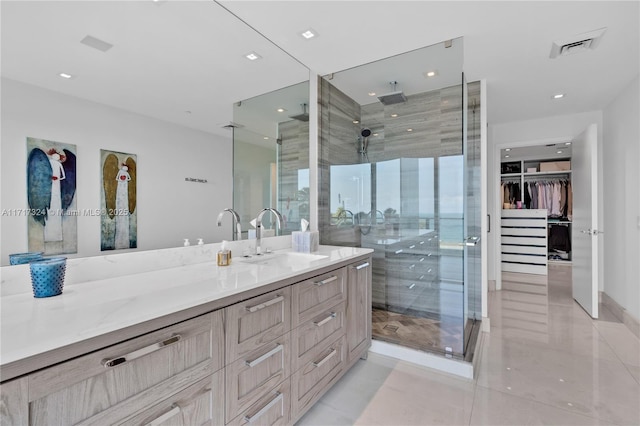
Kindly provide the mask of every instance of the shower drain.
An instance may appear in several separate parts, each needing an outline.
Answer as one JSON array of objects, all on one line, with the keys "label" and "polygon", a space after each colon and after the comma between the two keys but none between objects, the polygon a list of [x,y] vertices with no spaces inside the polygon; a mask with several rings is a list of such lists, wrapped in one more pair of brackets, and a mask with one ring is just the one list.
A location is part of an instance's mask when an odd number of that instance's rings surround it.
[{"label": "shower drain", "polygon": [[395,333],[398,329],[400,327],[388,324],[384,326],[383,329],[388,330]]}]

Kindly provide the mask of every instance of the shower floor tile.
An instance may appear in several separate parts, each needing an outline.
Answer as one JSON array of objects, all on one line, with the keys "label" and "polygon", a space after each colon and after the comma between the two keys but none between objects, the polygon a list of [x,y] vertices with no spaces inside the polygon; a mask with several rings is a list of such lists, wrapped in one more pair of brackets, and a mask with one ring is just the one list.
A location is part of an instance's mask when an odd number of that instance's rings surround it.
[{"label": "shower floor tile", "polygon": [[462,344],[462,319],[454,317],[445,317],[438,319],[429,318],[403,313],[396,313],[380,309],[374,308],[372,312],[372,334],[375,339],[416,349],[431,352],[444,353],[446,347],[451,347],[456,355],[460,355]]}]

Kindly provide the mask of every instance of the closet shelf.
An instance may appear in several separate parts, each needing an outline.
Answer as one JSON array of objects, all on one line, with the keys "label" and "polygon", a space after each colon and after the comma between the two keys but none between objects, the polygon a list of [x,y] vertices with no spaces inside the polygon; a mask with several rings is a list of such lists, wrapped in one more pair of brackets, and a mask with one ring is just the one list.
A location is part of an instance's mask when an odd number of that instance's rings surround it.
[{"label": "closet shelf", "polygon": [[525,177],[526,176],[547,176],[560,175],[564,175],[571,174],[571,170],[568,170],[564,171],[553,171],[533,172],[527,172],[523,173]]},{"label": "closet shelf", "polygon": [[504,173],[506,174],[501,174],[502,179],[503,178],[516,177],[520,177],[521,175],[521,173]]}]

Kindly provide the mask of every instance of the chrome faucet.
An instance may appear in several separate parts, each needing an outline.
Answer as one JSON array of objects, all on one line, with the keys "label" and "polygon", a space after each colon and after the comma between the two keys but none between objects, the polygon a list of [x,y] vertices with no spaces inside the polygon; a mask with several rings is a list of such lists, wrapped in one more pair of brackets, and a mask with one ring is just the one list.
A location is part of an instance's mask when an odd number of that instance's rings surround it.
[{"label": "chrome faucet", "polygon": [[283,218],[280,212],[273,208],[265,208],[259,212],[256,218],[256,254],[261,256],[261,244],[262,222],[262,216],[267,212],[272,212],[276,216],[278,224],[282,231],[283,225]]},{"label": "chrome faucet", "polygon": [[237,212],[230,208],[224,208],[219,214],[217,218],[217,225],[220,227],[222,224],[222,219],[225,212],[229,212],[231,213],[236,224],[236,229],[233,235],[233,240],[241,240],[242,236],[240,218]]}]

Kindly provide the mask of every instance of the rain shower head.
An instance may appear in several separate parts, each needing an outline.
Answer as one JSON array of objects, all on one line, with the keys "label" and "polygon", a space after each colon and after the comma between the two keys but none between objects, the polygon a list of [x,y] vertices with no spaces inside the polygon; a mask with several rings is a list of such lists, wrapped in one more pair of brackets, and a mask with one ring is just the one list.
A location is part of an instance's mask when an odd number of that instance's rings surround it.
[{"label": "rain shower head", "polygon": [[378,96],[378,100],[384,105],[391,105],[406,102],[407,98],[402,91],[396,91],[397,81],[393,81],[389,83],[393,86],[393,91],[389,93],[382,95]]},{"label": "rain shower head", "polygon": [[309,115],[307,112],[307,104],[305,103],[301,105],[303,109],[303,113],[297,115],[289,116],[289,118],[304,122],[308,122],[309,120]]}]

